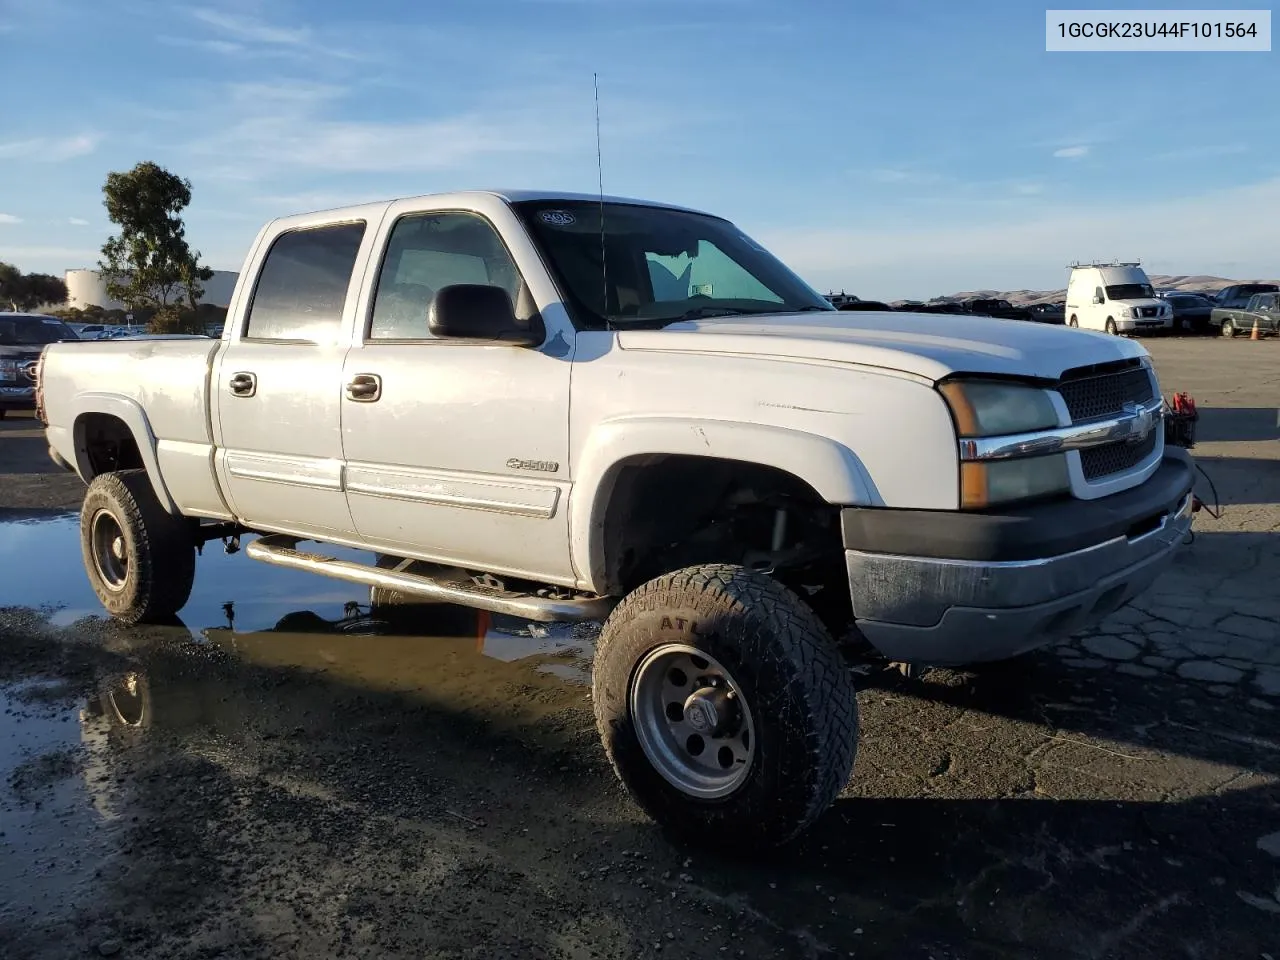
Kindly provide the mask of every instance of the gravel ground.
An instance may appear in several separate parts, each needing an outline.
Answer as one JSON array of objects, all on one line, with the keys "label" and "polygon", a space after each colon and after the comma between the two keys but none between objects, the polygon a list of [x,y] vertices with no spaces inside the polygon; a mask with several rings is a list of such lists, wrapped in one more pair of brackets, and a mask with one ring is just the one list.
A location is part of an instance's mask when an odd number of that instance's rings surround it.
[{"label": "gravel ground", "polygon": [[1223,516],[1198,515],[1194,542],[1150,592],[1090,633],[1011,664],[971,672],[934,670],[914,682],[869,664],[859,676],[862,737],[855,775],[841,800],[800,845],[775,856],[714,857],[674,847],[620,792],[602,759],[588,700],[590,630],[543,630],[444,607],[411,637],[370,619],[359,588],[261,566],[208,545],[192,601],[172,626],[130,630],[103,620],[81,570],[74,516],[80,485],[48,464],[39,431],[18,419],[0,423],[0,941],[6,958],[343,956],[436,958],[839,957],[951,960],[975,958],[1280,958],[1280,422],[1280,343],[1166,338],[1151,343],[1165,390],[1191,392],[1203,412],[1197,457],[1217,488]]}]

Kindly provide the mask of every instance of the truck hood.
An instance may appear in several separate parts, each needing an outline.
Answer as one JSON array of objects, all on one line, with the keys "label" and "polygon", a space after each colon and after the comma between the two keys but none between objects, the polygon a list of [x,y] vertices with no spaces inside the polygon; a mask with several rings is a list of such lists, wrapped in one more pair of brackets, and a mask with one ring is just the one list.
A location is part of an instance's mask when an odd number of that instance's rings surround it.
[{"label": "truck hood", "polygon": [[839,362],[906,372],[936,381],[954,374],[995,374],[1054,379],[1070,368],[1145,356],[1147,351],[1132,340],[1071,328],[1029,322],[960,315],[883,312],[834,312],[721,317],[679,322],[658,330],[623,331],[618,335],[619,347],[629,350],[780,357],[803,361]]}]

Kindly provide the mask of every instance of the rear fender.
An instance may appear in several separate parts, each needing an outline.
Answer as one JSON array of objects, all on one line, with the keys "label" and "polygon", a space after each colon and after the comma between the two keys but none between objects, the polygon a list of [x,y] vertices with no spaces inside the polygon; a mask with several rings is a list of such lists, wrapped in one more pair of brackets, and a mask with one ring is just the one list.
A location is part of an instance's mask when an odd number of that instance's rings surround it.
[{"label": "rear fender", "polygon": [[116,418],[125,424],[132,434],[148,476],[158,499],[166,511],[175,515],[181,515],[164,482],[157,458],[157,442],[144,409],[136,400],[113,394],[89,392],[78,395],[73,402],[73,455],[72,461],[80,477],[87,483],[93,479],[93,468],[88,454],[84,416],[91,414],[105,414]]}]

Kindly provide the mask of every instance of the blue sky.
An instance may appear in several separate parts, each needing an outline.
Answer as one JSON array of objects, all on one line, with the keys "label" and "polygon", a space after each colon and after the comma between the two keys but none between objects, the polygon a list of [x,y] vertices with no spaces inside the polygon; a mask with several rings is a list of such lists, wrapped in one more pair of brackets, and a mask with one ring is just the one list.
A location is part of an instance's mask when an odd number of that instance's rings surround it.
[{"label": "blue sky", "polygon": [[1073,258],[1140,257],[1151,272],[1208,273],[1244,278],[1280,276],[1280,135],[1273,116],[1280,54],[1051,54],[1044,51],[1044,6],[1020,2],[963,4],[941,0],[505,0],[209,0],[190,4],[141,0],[0,0],[0,35],[7,81],[0,122],[0,259],[47,273],[92,264],[109,230],[99,192],[106,174],[151,159],[194,181],[187,234],[212,267],[236,270],[254,233],[269,217],[363,200],[484,186],[596,188],[592,72],[600,73],[605,191],[687,204],[732,217],[821,289],[842,288],[869,298],[925,297],[964,289],[1062,286]]}]

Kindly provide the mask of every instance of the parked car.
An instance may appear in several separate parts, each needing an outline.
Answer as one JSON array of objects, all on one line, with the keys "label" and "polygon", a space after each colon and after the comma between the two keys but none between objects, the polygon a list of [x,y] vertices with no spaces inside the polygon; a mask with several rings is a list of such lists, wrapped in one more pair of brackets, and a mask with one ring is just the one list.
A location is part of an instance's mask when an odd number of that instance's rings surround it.
[{"label": "parked car", "polygon": [[36,409],[36,385],[39,360],[45,346],[56,342],[78,340],[75,332],[60,319],[40,314],[5,312],[0,314],[0,420],[10,411],[31,411]]},{"label": "parked car", "polygon": [[1253,295],[1261,293],[1269,293],[1280,292],[1280,286],[1270,283],[1245,283],[1228,286],[1219,291],[1214,298],[1214,307],[1230,309],[1245,307]]},{"label": "parked car", "polygon": [[1280,293],[1259,293],[1251,296],[1243,308],[1213,308],[1209,320],[1210,327],[1225,337],[1233,337],[1239,334],[1250,335],[1256,323],[1260,335],[1276,334],[1280,328]]},{"label": "parked car", "polygon": [[1170,306],[1157,298],[1148,277],[1138,262],[1073,264],[1070,269],[1066,305],[1067,325],[1112,334],[1157,332],[1172,326],[1172,311]]},{"label": "parked car", "polygon": [[1213,309],[1213,303],[1201,295],[1192,293],[1174,292],[1162,297],[1170,307],[1173,314],[1172,329],[1200,333],[1207,332],[1209,325],[1209,319]]},{"label": "parked car", "polygon": [[1065,324],[1065,301],[1047,304],[1034,304],[1027,308],[1031,315],[1031,319],[1038,322],[1060,325]]},{"label": "parked car", "polygon": [[1033,314],[1028,309],[1014,306],[1007,299],[987,298],[976,298],[960,302],[960,306],[964,312],[982,316],[988,316],[1002,319],[1025,320],[1034,320]]},{"label": "parked car", "polygon": [[860,300],[848,301],[838,305],[838,309],[844,311],[891,311],[892,309],[888,304],[880,301]]},{"label": "parked car", "polygon": [[[592,699],[606,755],[634,798],[655,819],[694,841],[739,849],[784,844],[811,824],[849,782],[859,721],[847,643],[861,636],[891,662],[956,665],[1007,658],[1084,629],[1144,590],[1170,563],[1191,527],[1193,468],[1186,451],[1165,448],[1160,388],[1146,351],[1137,343],[973,316],[879,314],[847,319],[729,220],[680,207],[586,195],[467,192],[375,203],[275,220],[262,229],[241,271],[224,339],[49,346],[42,363],[42,412],[52,453],[89,484],[80,515],[86,574],[105,609],[125,623],[165,619],[183,607],[193,587],[198,544],[244,536],[249,559],[369,585],[373,599],[444,601],[536,621],[604,620],[593,662]],[[305,542],[351,546],[377,555],[374,564],[331,556]]]}]

